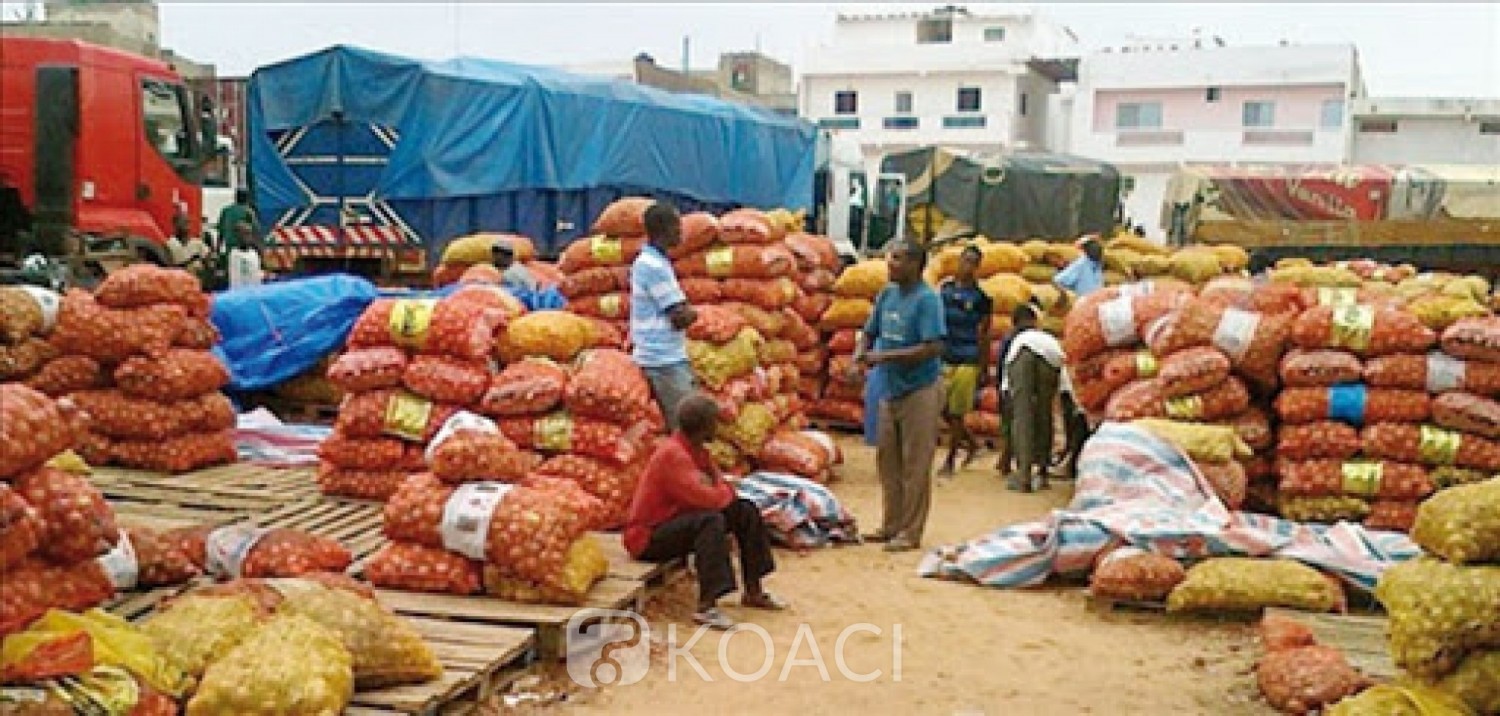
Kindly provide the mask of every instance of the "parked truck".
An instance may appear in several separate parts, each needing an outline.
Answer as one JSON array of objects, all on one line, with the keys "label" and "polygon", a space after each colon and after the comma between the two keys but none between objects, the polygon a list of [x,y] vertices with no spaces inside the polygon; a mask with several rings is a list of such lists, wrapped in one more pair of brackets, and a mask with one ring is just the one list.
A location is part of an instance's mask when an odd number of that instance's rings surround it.
[{"label": "parked truck", "polygon": [[1425,269],[1446,269],[1500,276],[1500,168],[1489,166],[1190,166],[1180,171],[1169,185],[1163,219],[1173,242],[1235,243],[1268,260],[1297,256],[1329,261],[1368,258],[1391,263],[1411,263]]},{"label": "parked truck", "polygon": [[75,40],[0,37],[0,267],[14,267],[33,253],[63,260],[76,280],[96,279],[111,267],[142,258],[162,260],[165,240],[180,228],[196,236],[201,230],[201,171],[206,137],[199,129],[191,98],[181,77],[160,61]]},{"label": "parked truck", "polygon": [[532,237],[542,255],[555,255],[569,242],[587,235],[593,219],[611,202],[624,195],[647,195],[669,200],[684,210],[722,211],[739,206],[810,208],[814,184],[816,131],[808,122],[703,96],[672,94],[626,82],[488,60],[422,61],[340,46],[257,69],[250,79],[247,94],[249,183],[266,235],[268,268],[309,272],[329,267],[396,279],[425,272],[451,238],[482,231],[508,231]]}]

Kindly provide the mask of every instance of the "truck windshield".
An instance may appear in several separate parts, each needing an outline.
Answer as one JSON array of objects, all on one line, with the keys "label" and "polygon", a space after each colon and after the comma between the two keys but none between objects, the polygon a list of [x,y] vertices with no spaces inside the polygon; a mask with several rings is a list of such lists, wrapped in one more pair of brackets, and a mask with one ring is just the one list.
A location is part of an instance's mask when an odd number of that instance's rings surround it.
[{"label": "truck windshield", "polygon": [[189,120],[188,105],[183,86],[156,79],[143,79],[142,84],[143,100],[142,104],[145,132],[148,140],[161,156],[169,162],[180,173],[193,168],[197,138]]}]

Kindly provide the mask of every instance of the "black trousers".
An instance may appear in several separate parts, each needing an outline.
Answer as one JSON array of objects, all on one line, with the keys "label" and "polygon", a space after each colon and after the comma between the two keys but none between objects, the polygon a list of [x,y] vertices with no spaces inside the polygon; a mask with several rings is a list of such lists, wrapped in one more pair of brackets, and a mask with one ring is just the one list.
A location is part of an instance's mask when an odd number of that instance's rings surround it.
[{"label": "black trousers", "polygon": [[769,535],[757,507],[747,500],[736,499],[721,511],[696,511],[682,514],[656,527],[646,548],[640,556],[643,560],[661,562],[693,554],[700,588],[700,600],[706,602],[737,590],[727,539],[732,533],[739,547],[742,575],[746,583],[755,583],[776,569]]}]

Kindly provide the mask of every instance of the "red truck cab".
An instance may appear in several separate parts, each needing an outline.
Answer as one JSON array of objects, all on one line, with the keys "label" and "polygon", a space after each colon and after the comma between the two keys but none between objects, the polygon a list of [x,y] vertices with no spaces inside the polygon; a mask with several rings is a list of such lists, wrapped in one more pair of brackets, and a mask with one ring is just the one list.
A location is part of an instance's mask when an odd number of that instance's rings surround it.
[{"label": "red truck cab", "polygon": [[201,235],[201,173],[204,150],[190,96],[182,79],[164,62],[76,40],[0,37],[0,254],[17,254],[23,237],[32,236],[31,250],[60,254],[63,239],[72,233],[95,237],[134,237],[161,244],[171,235],[180,214],[191,237]]}]

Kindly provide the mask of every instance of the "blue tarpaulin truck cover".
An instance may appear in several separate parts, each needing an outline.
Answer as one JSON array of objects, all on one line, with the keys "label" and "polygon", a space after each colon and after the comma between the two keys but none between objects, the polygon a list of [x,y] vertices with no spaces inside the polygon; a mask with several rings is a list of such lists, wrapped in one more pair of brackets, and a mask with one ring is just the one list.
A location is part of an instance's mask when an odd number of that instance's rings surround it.
[{"label": "blue tarpaulin truck cover", "polygon": [[669,93],[623,81],[575,75],[550,69],[468,58],[439,61],[414,60],[346,46],[338,46],[262,68],[253,73],[248,90],[249,162],[255,204],[268,227],[334,226],[353,209],[364,212],[364,221],[399,229],[411,239],[425,241],[432,256],[451,238],[476,231],[508,230],[532,236],[549,255],[585,232],[603,207],[621,195],[640,194],[671,200],[684,209],[725,209],[736,206],[804,208],[811,205],[816,134],[812,124],[765,110],[702,96]]}]

